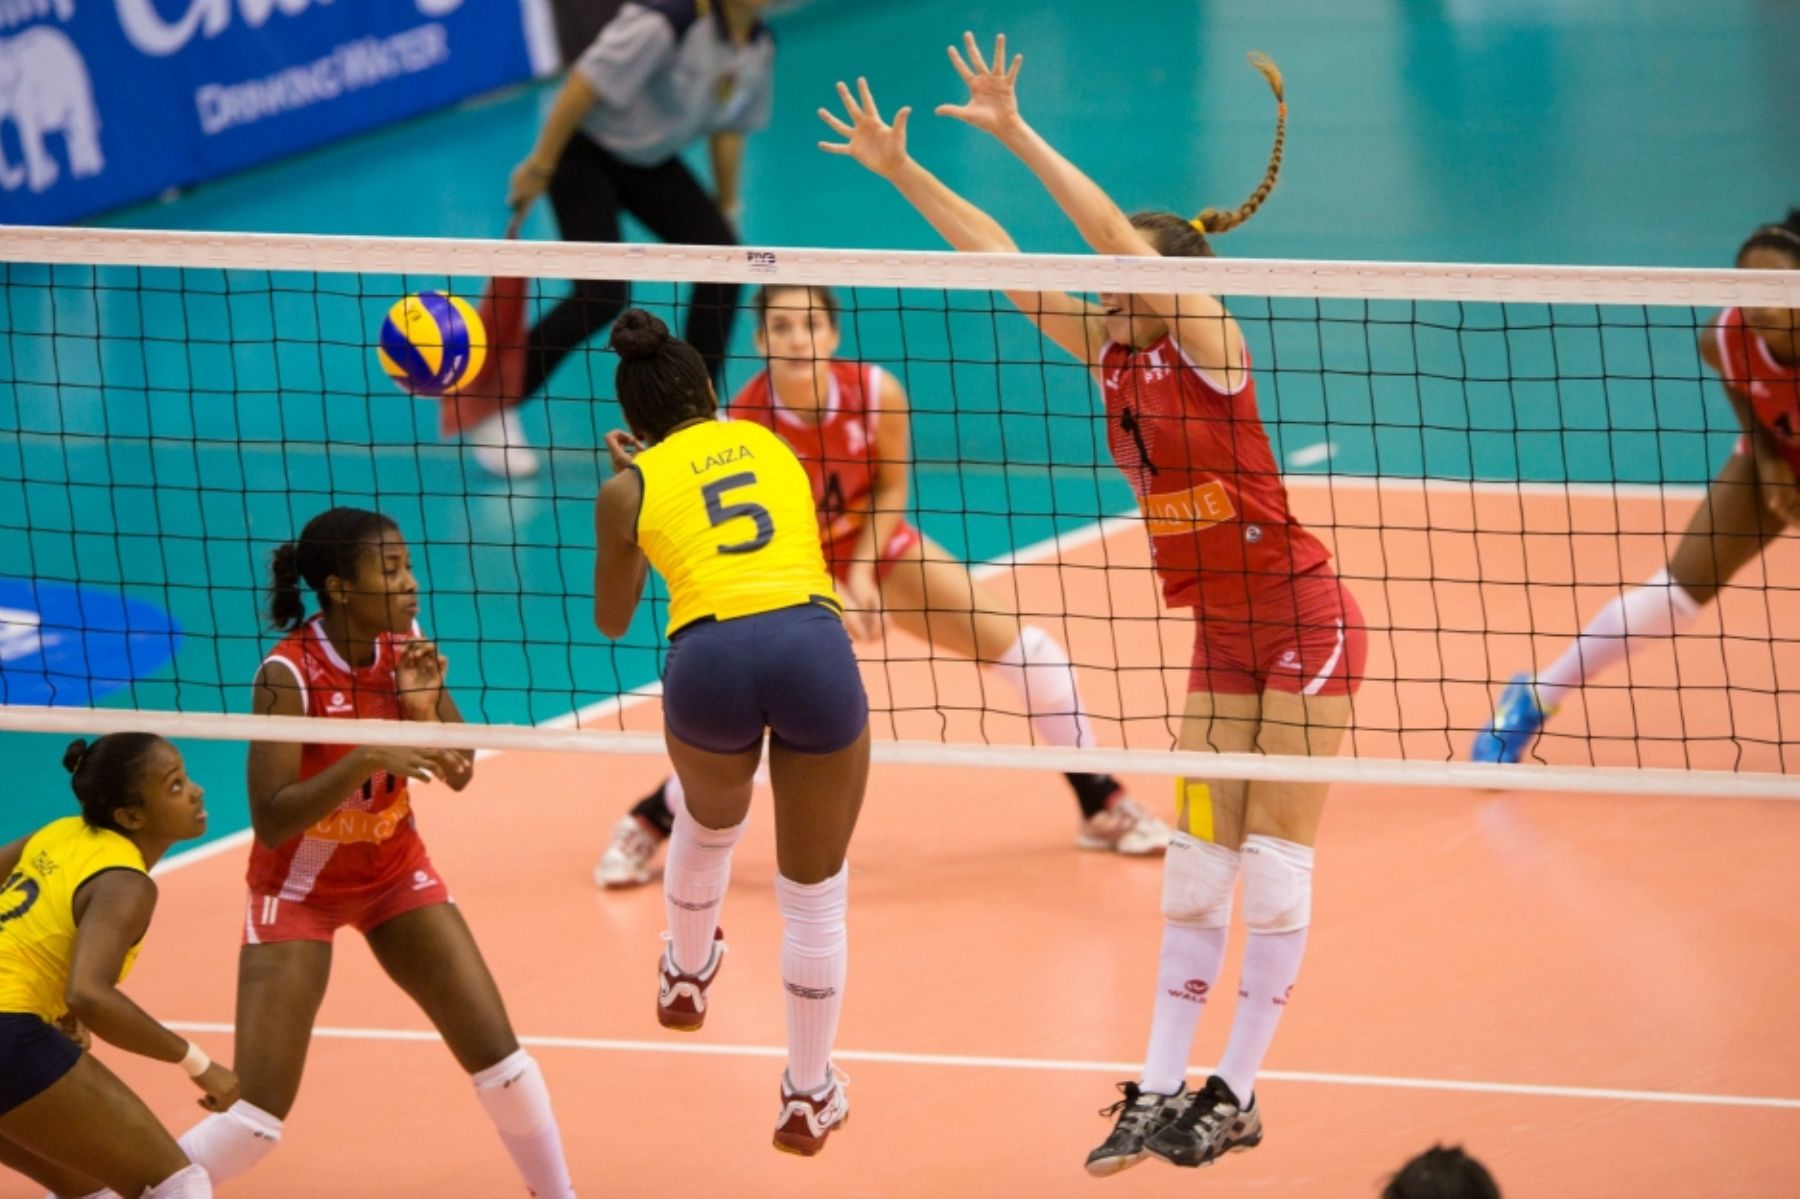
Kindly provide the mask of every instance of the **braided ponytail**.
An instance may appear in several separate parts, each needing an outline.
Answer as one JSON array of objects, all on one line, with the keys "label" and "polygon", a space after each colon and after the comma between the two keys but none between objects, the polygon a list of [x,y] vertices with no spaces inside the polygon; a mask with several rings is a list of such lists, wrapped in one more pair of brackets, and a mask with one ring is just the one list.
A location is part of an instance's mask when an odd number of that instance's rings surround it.
[{"label": "braided ponytail", "polygon": [[1262,52],[1251,52],[1248,57],[1251,64],[1266,80],[1277,101],[1277,121],[1273,147],[1265,175],[1257,188],[1246,201],[1234,210],[1206,209],[1190,223],[1201,235],[1226,232],[1248,220],[1268,197],[1277,181],[1283,157],[1287,114],[1282,76],[1276,64]]}]

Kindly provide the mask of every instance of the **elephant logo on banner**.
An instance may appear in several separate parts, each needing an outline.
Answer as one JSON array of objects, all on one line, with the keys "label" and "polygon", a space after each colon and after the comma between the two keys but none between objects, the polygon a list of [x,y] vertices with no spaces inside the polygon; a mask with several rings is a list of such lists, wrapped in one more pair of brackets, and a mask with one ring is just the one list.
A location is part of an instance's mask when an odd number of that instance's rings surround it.
[{"label": "elephant logo on banner", "polygon": [[58,181],[60,170],[46,143],[47,135],[61,133],[72,176],[79,178],[101,174],[105,165],[98,136],[100,121],[86,64],[72,40],[58,29],[39,25],[10,38],[0,38],[0,123],[11,122],[17,131],[24,160],[23,167],[9,162],[0,143],[0,188],[11,191],[26,183],[33,192],[44,192]]}]

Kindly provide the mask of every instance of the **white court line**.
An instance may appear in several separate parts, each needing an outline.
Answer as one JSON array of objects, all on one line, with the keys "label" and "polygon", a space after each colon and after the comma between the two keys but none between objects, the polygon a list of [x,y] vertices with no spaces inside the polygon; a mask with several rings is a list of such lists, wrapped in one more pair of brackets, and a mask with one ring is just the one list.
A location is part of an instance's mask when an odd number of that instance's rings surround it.
[{"label": "white court line", "polygon": [[[1269,1080],[1319,1085],[1682,1105],[1740,1107],[1800,1111],[1800,1099],[1794,1098],[1511,1083],[1304,1071],[1264,1070],[1258,1076]],[[847,1050],[833,1050],[833,1061],[949,1068],[1094,1073],[1135,1077],[1142,1063]],[[697,1044],[687,1040],[649,1041],[597,1038],[521,1035],[518,1041],[529,1047],[599,1052],[774,1059],[786,1058],[787,1050],[779,1046]],[[432,1031],[340,1028],[314,1028],[313,1036],[333,1039],[437,1044],[442,1038]],[[234,1026],[226,1023],[170,1022],[166,1026],[176,1032],[233,1035]],[[1209,1069],[1195,1066],[1188,1074],[1203,1077]]]}]

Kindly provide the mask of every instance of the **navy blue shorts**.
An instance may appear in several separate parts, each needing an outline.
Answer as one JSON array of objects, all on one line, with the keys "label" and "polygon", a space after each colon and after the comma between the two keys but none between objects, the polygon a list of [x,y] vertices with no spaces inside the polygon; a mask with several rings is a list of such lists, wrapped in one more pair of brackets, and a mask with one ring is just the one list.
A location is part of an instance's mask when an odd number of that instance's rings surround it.
[{"label": "navy blue shorts", "polygon": [[759,745],[767,728],[773,741],[795,752],[826,755],[855,743],[867,724],[868,702],[849,639],[839,615],[821,605],[807,604],[725,621],[705,620],[685,626],[672,638],[664,679],[664,713],[669,732],[688,745],[717,754],[739,754]]},{"label": "navy blue shorts", "polygon": [[42,1093],[68,1073],[79,1062],[81,1050],[70,1038],[34,1013],[0,1012],[0,1114],[4,1114]]}]

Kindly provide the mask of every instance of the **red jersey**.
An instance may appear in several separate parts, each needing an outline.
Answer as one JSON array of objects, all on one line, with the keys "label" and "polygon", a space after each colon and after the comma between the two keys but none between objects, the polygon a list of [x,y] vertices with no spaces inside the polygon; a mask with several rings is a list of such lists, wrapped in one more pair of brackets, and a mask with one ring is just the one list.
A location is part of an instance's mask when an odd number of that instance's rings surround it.
[{"label": "red jersey", "polygon": [[823,542],[829,546],[856,536],[867,518],[867,500],[873,489],[880,458],[876,447],[882,369],[875,365],[833,360],[829,365],[828,391],[821,420],[800,416],[779,402],[766,370],[759,373],[735,395],[729,406],[730,418],[752,421],[773,430],[792,447],[809,474]]},{"label": "red jersey", "polygon": [[1745,326],[1742,310],[1730,307],[1721,313],[1714,324],[1724,383],[1747,396],[1752,417],[1790,466],[1800,473],[1800,367],[1779,363],[1759,336]]},{"label": "red jersey", "polygon": [[1257,410],[1247,350],[1242,385],[1231,393],[1218,389],[1167,334],[1142,351],[1109,341],[1101,353],[1101,376],[1111,454],[1139,498],[1166,604],[1218,611],[1241,611],[1257,597],[1329,562],[1329,551],[1292,516],[1269,442]]},{"label": "red jersey", "polygon": [[[311,828],[273,850],[253,841],[247,879],[253,892],[301,902],[313,894],[381,886],[402,869],[409,870],[419,841],[411,811],[407,780],[379,770]],[[403,717],[396,684],[397,653],[409,637],[385,633],[376,641],[374,660],[363,668],[352,668],[329,641],[317,616],[281,641],[264,660],[290,670],[300,688],[303,714],[309,717],[395,719]],[[312,777],[351,753],[353,745],[304,744],[297,782]]]}]

